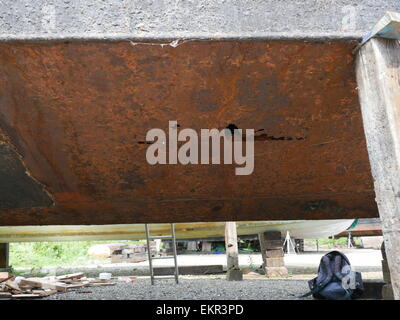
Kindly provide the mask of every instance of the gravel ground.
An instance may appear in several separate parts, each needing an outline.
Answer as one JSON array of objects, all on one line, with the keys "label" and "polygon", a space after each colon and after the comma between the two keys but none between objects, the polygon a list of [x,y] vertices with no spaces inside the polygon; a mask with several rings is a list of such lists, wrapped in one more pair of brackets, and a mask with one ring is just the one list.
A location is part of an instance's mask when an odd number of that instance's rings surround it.
[{"label": "gravel ground", "polygon": [[[149,270],[148,261],[136,263],[122,263],[114,264],[110,263],[109,259],[102,259],[103,263],[80,266],[47,267],[39,268],[15,268],[20,275],[27,276],[37,275],[41,276],[46,275],[60,275],[64,274],[82,272],[89,277],[97,277],[100,272],[109,272],[116,276],[129,276],[133,275],[138,276],[149,276]],[[362,249],[341,249],[349,258],[353,268],[357,271],[364,272],[379,272],[382,279],[382,269],[381,262],[382,258],[380,250]],[[314,277],[317,272],[321,257],[329,251],[322,251],[318,252],[307,252],[296,255],[285,255],[285,264],[291,274],[310,274]],[[226,254],[180,254],[178,257],[178,266],[222,265],[226,269]],[[257,269],[262,263],[261,254],[239,254],[239,261],[241,268]],[[173,267],[173,259],[165,259],[163,260],[156,260],[154,267]]]},{"label": "gravel ground", "polygon": [[[154,286],[151,285],[149,278],[139,278],[136,283],[127,283],[117,282],[116,286],[100,287],[90,287],[75,291],[53,295],[43,299],[50,300],[144,300],[150,299],[159,300],[165,300],[169,299],[176,300],[220,300],[224,299],[235,300],[285,300],[298,299],[297,297],[307,292],[308,288],[306,280],[283,280],[259,279],[239,281],[227,281],[223,278],[214,276],[206,277],[181,277],[178,285],[175,284],[174,280],[158,280]],[[79,291],[91,291],[91,293],[79,293]]]}]

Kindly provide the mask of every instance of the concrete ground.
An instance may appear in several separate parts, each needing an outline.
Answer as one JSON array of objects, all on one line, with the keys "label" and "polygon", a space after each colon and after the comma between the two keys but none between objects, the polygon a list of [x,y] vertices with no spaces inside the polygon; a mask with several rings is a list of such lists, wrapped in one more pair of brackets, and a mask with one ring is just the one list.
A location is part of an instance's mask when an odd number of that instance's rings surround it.
[{"label": "concrete ground", "polygon": [[[15,269],[22,275],[34,274],[49,275],[79,272],[84,272],[89,276],[97,276],[101,272],[111,272],[114,276],[127,275],[143,276],[149,275],[148,262],[111,264],[106,258],[104,263],[94,265],[90,265],[69,267],[46,267],[37,269],[19,268]],[[368,279],[382,280],[381,259],[382,259],[380,250],[366,249],[340,249],[349,259],[354,270],[362,272],[363,278]],[[307,252],[295,255],[286,255],[284,259],[292,279],[303,279],[312,278],[316,274],[321,257],[329,251],[321,251],[319,252]],[[222,265],[226,270],[226,258],[225,254],[183,254],[178,256],[178,266]],[[241,268],[252,270],[259,269],[262,263],[261,254],[239,254],[239,261]],[[162,267],[173,266],[173,259],[154,260],[154,267]]]}]

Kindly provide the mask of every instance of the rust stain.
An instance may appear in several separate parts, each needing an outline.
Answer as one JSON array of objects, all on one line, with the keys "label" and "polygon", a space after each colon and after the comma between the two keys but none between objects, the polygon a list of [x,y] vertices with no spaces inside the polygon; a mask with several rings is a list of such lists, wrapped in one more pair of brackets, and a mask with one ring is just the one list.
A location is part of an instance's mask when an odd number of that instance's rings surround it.
[{"label": "rust stain", "polygon": [[[189,42],[175,48],[155,46],[133,46],[128,42],[0,43],[0,123],[34,177],[45,185],[54,198],[55,208],[21,210],[13,209],[0,211],[0,225],[57,224],[86,224],[247,220],[316,219],[374,217],[377,213],[356,88],[351,42],[251,41],[215,41],[211,42]],[[258,131],[255,146],[255,172],[250,176],[235,176],[233,165],[148,165],[144,156],[148,145],[143,142],[147,131],[152,128],[167,129],[169,120],[177,120],[181,129],[221,128],[233,123],[240,129],[252,128]],[[306,203],[327,200],[326,205],[311,211]]]}]

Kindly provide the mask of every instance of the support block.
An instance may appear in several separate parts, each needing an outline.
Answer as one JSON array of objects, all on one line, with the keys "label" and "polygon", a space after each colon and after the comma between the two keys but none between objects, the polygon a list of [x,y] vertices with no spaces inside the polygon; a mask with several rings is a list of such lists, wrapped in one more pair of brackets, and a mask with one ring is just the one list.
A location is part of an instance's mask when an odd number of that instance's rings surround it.
[{"label": "support block", "polygon": [[265,275],[268,277],[287,277],[288,275],[288,271],[286,267],[266,267],[265,270]]},{"label": "support block", "polygon": [[382,265],[383,279],[385,283],[389,283],[391,282],[389,266],[388,267],[388,262],[386,260],[382,260]]},{"label": "support block", "polygon": [[283,240],[281,237],[281,232],[272,231],[274,232],[265,232],[259,234],[259,239],[263,262],[263,266],[265,273],[266,277],[284,277],[288,276],[288,271],[284,264]]},{"label": "support block", "polygon": [[385,283],[380,281],[371,281],[367,280],[363,282],[364,291],[362,295],[362,299],[368,299],[381,300],[382,298],[382,290]]},{"label": "support block", "polygon": [[281,256],[281,258],[267,258],[265,261],[266,268],[267,267],[285,267],[284,260]]},{"label": "support block", "polygon": [[284,257],[284,253],[283,249],[279,248],[281,249],[276,249],[266,250],[266,252],[265,253],[267,258],[277,258]]},{"label": "support block", "polygon": [[235,269],[231,269],[227,271],[227,278],[225,278],[229,281],[242,281],[243,279],[243,272],[240,270]]},{"label": "support block", "polygon": [[210,242],[203,241],[202,244],[202,252],[211,252],[212,248],[212,243]]},{"label": "support block", "polygon": [[394,300],[394,295],[392,286],[389,282],[388,284],[385,284],[382,289],[382,299],[385,300]]},{"label": "support block", "polygon": [[271,231],[267,232],[264,232],[263,235],[264,240],[280,240],[281,238],[281,232],[279,231]]},{"label": "support block", "polygon": [[273,231],[271,232],[267,232],[259,233],[258,236],[260,242],[260,246],[262,247],[265,246],[266,243],[276,241],[282,241],[282,237],[280,232],[277,232]]},{"label": "support block", "polygon": [[269,240],[265,241],[265,245],[264,243],[266,249],[274,250],[283,248],[283,241],[281,240]]}]

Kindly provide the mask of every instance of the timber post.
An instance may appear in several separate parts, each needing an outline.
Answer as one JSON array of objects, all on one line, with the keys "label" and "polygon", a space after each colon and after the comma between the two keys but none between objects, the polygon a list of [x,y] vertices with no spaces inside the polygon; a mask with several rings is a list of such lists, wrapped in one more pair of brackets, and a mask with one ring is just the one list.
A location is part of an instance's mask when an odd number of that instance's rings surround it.
[{"label": "timber post", "polygon": [[243,274],[239,267],[238,244],[237,233],[236,222],[225,222],[225,240],[227,259],[227,280],[232,281],[238,281],[243,280]]},{"label": "timber post", "polygon": [[[390,272],[391,282],[395,299],[400,299],[400,44],[399,40],[395,40],[393,30],[400,30],[400,14],[389,13],[377,24],[372,33],[380,38],[371,38],[360,47],[357,53],[356,70],[360,102],[367,145],[379,213],[382,223],[382,228],[388,265]],[[385,39],[384,30],[391,30],[391,34]]]}]

